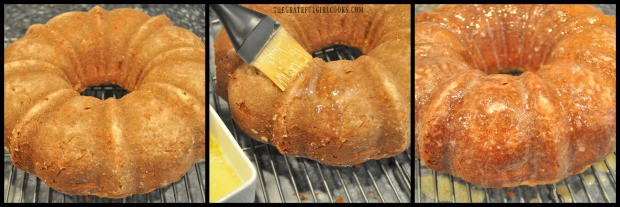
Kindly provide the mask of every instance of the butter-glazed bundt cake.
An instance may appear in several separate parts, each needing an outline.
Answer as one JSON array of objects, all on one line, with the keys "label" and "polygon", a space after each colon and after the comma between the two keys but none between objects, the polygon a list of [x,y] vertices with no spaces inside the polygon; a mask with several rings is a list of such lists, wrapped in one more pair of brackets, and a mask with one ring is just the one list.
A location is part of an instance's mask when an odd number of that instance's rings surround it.
[{"label": "butter-glazed bundt cake", "polygon": [[[44,24],[33,24],[23,37],[10,45],[4,52],[4,148],[9,152],[16,167],[36,175],[49,186],[61,192],[77,195],[96,195],[102,197],[118,198],[149,192],[179,180],[193,164],[205,159],[205,47],[201,39],[188,30],[173,26],[166,16],[149,17],[146,13],[131,9],[119,9],[107,11],[97,6],[88,12],[71,12],[60,14]],[[103,83],[115,83],[132,92],[120,99],[111,98],[104,100],[79,95],[86,87]]]},{"label": "butter-glazed bundt cake", "polygon": [[[272,144],[285,155],[309,158],[325,164],[337,166],[347,166],[359,164],[371,159],[379,159],[397,155],[410,147],[411,118],[410,113],[411,64],[410,51],[410,5],[243,5],[278,20],[290,34],[310,53],[333,44],[342,44],[359,48],[364,55],[353,61],[345,60],[326,62],[316,57],[301,73],[285,91],[281,91],[274,83],[255,68],[243,63],[233,48],[225,31],[221,30],[214,44],[218,94],[228,101],[233,119],[246,134],[259,141]],[[362,9],[354,12],[353,8]]]},{"label": "butter-glazed bundt cake", "polygon": [[[418,14],[415,18],[415,155],[420,158],[429,168],[454,175],[474,184],[485,187],[503,187],[552,183],[585,170],[592,164],[601,160],[616,148],[616,23],[615,17],[605,15],[593,6],[585,5],[441,5],[435,11]],[[513,75],[505,74],[516,71]]]}]

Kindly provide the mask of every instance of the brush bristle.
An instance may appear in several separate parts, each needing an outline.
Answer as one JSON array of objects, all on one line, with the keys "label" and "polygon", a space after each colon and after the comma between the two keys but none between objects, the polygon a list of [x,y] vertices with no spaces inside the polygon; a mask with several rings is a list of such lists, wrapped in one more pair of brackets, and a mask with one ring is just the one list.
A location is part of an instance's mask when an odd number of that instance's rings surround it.
[{"label": "brush bristle", "polygon": [[283,92],[288,86],[308,63],[312,60],[312,56],[282,27],[280,27],[263,48],[251,65],[255,67],[273,81]]}]

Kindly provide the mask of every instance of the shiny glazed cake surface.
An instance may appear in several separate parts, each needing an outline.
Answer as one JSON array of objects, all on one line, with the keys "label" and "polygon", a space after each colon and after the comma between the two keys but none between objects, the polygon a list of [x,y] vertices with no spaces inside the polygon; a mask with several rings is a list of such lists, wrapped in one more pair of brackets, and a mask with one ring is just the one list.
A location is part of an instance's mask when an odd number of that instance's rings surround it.
[{"label": "shiny glazed cake surface", "polygon": [[[501,187],[552,183],[575,173],[579,173],[614,150],[616,141],[616,24],[615,17],[604,15],[593,6],[585,5],[441,5],[435,11],[418,14],[415,18],[415,154],[431,169],[452,174],[472,183],[485,187]],[[501,74],[518,70],[518,75]]]}]

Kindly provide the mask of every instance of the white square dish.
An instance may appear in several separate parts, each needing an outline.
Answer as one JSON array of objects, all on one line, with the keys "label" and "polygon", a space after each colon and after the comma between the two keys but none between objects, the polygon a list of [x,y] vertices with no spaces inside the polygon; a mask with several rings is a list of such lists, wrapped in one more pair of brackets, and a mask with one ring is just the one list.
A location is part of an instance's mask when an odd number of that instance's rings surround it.
[{"label": "white square dish", "polygon": [[214,109],[209,104],[209,133],[221,148],[224,154],[229,160],[232,166],[238,174],[242,182],[241,186],[237,188],[216,202],[219,203],[250,203],[254,202],[255,196],[255,190],[257,178],[257,173],[256,169],[242,150],[228,129]]}]

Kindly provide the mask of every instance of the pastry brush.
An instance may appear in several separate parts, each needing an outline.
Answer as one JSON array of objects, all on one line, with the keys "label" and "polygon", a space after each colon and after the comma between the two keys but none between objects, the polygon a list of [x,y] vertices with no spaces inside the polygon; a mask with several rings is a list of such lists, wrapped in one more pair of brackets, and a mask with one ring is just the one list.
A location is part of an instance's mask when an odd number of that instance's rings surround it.
[{"label": "pastry brush", "polygon": [[220,18],[237,53],[244,62],[256,68],[275,83],[283,92],[303,68],[307,64],[312,60],[312,56],[275,20],[263,14],[247,8],[238,5],[228,4],[209,5]]}]

